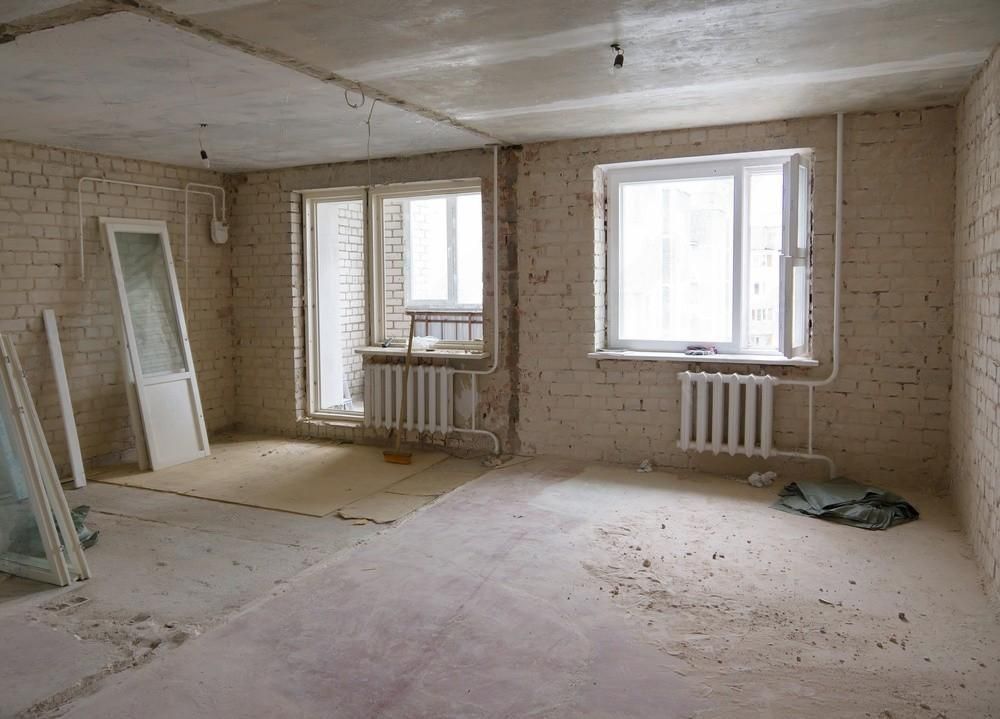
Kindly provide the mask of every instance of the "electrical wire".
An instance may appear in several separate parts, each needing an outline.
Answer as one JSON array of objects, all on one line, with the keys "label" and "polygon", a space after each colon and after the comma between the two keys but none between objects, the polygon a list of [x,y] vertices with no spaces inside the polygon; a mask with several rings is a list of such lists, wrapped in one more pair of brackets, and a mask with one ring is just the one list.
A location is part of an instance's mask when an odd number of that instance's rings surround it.
[{"label": "electrical wire", "polygon": [[353,109],[359,109],[365,105],[367,99],[363,88],[360,84],[357,84],[357,89],[361,96],[361,102],[356,104],[351,102],[349,97],[347,88],[344,89],[344,95],[346,104]]},{"label": "electrical wire", "polygon": [[368,186],[369,188],[373,187],[372,177],[371,150],[372,128],[371,122],[373,113],[379,99],[375,99],[372,103],[367,119],[365,123],[367,127],[367,145],[366,150],[368,174]]}]

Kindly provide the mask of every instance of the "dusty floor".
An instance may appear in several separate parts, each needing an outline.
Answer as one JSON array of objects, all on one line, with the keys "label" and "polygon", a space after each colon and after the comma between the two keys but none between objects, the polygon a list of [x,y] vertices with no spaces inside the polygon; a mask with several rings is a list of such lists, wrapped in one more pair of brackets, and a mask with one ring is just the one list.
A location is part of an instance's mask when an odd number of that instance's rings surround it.
[{"label": "dusty floor", "polygon": [[[454,491],[375,537],[370,526],[257,511],[121,487],[91,487],[89,500],[107,510],[95,523],[108,532],[92,555],[102,578],[84,592],[92,601],[76,609],[43,610],[35,597],[19,608],[20,622],[0,621],[3,651],[25,642],[24,627],[50,632],[67,653],[61,661],[40,657],[34,683],[65,684],[72,672],[92,669],[80,647],[107,630],[121,634],[107,660],[140,664],[63,695],[62,707],[39,715],[94,718],[159,717],[763,717],[983,718],[1000,716],[1000,624],[981,587],[978,572],[946,500],[908,492],[922,520],[884,532],[867,532],[771,510],[775,489],[759,489],[707,475],[639,474],[627,469],[540,458],[493,472]],[[114,522],[135,523],[131,547],[116,547]],[[116,563],[140,574],[132,578],[111,572]],[[150,608],[129,622],[120,619],[141,606]],[[162,570],[166,581],[149,583]],[[128,504],[127,519],[115,511]]]},{"label": "dusty floor", "polygon": [[[93,690],[112,673],[129,670],[174,649],[306,569],[377,533],[383,526],[331,516],[318,518],[94,482],[83,489],[66,493],[71,506],[86,504],[93,508],[86,524],[101,533],[98,544],[87,552],[95,578],[63,589],[0,574],[0,718],[42,715],[71,698]],[[432,484],[444,474],[451,483],[458,474],[469,479],[485,471],[478,462],[451,458],[438,465],[433,477],[417,474]]]}]

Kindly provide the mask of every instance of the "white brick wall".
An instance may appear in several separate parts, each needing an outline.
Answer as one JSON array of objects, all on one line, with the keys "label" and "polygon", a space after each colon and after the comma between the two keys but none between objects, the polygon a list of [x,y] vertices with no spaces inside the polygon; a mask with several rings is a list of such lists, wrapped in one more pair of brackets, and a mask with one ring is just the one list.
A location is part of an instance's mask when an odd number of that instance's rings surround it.
[{"label": "white brick wall", "polygon": [[[359,186],[368,184],[367,163],[347,163],[254,173],[237,178],[233,216],[233,271],[237,358],[236,419],[242,428],[288,434],[363,439],[363,431],[350,427],[306,420],[305,370],[301,219],[298,190]],[[484,258],[492,258],[492,153],[476,150],[373,161],[372,170],[376,184],[456,179],[481,178],[483,188]],[[499,432],[506,438],[511,432],[511,333],[503,333],[499,374],[481,380],[480,426]],[[516,228],[512,221],[512,183],[501,185],[501,244],[502,328],[511,326],[514,302],[506,299],[511,278],[510,263]],[[487,260],[484,270],[485,305],[491,306],[492,267]],[[492,337],[492,318],[486,317],[486,337]],[[501,169],[502,177],[514,170],[509,162]]]},{"label": "white brick wall", "polygon": [[957,162],[956,176],[954,342],[953,357],[951,483],[970,538],[994,595],[1000,597],[1000,219],[1000,50],[973,81],[958,109]]},{"label": "white brick wall", "polygon": [[[113,325],[110,265],[95,217],[103,216],[167,220],[183,298],[185,277],[183,258],[183,194],[108,185],[84,184],[86,282],[79,281],[77,179],[86,175],[178,187],[189,181],[218,184],[222,177],[215,173],[4,141],[0,141],[0,332],[11,335],[18,348],[56,463],[65,470],[68,464],[58,404],[41,317],[42,308],[52,307],[59,319],[61,339],[83,455],[88,462],[117,460],[133,447]],[[230,247],[213,245],[207,237],[210,205],[206,198],[192,196],[190,305],[186,312],[207,424],[211,430],[229,426],[233,418],[232,307],[230,284]]]},{"label": "white brick wall", "polygon": [[[601,237],[595,243],[594,166],[605,163],[796,147],[815,147],[814,240],[814,346],[825,366],[812,375],[826,376],[831,346],[835,118],[831,117],[549,143],[524,146],[518,177],[518,244],[520,279],[520,437],[526,451],[563,454],[632,464],[649,457],[659,464],[745,472],[751,463],[677,451],[679,390],[675,375],[684,364],[588,360],[603,324],[604,261]],[[865,482],[895,481],[933,486],[944,481],[947,452],[951,285],[954,113],[949,107],[922,111],[856,115],[846,117],[842,367],[838,381],[816,393],[816,450],[833,455],[843,473]],[[806,391],[785,389],[777,397],[776,442],[785,449],[805,446]],[[800,376],[806,373],[744,366],[741,370]]]},{"label": "white brick wall", "polygon": [[339,282],[340,292],[340,324],[343,347],[343,362],[344,374],[350,396],[357,397],[363,393],[363,358],[354,350],[367,344],[366,326],[363,212],[360,202],[341,205],[339,212],[340,264]]},{"label": "white brick wall", "polygon": [[[594,233],[594,165],[610,162],[804,146],[816,148],[814,324],[818,357],[828,360],[831,344],[834,119],[820,118],[529,145],[501,153],[501,372],[482,383],[481,425],[501,433],[508,447],[632,463],[649,456],[661,464],[744,471],[747,463],[684,455],[676,451],[678,389],[674,375],[685,365],[591,360],[585,356],[601,333],[604,259]],[[834,455],[844,472],[861,480],[938,484],[944,475],[947,454],[951,335],[954,111],[942,109],[849,116],[846,123],[843,367],[837,383],[817,393],[816,448]],[[369,174],[364,162],[257,173],[226,179],[234,189],[231,245],[219,248],[206,241],[206,214],[199,212],[193,230],[191,308],[192,340],[210,427],[238,422],[246,429],[354,437],[355,431],[300,421],[305,407],[303,293],[299,189],[364,185]],[[91,274],[85,286],[74,283],[75,178],[87,172],[176,186],[189,179],[218,183],[216,174],[7,143],[0,144],[1,329],[11,332],[42,372],[32,373],[35,392],[48,377],[39,314],[49,304],[60,313],[86,456],[115,455],[130,446],[123,394],[119,382],[112,333],[107,263],[98,255],[94,220],[87,223]],[[482,177],[486,258],[490,257],[491,156],[483,151],[469,151],[374,162],[373,171],[379,183]],[[178,196],[118,188],[85,193],[87,213],[168,219],[178,261],[183,206]],[[777,442],[789,449],[804,444],[805,395],[788,389],[778,396]],[[61,450],[55,396],[49,391],[41,399],[54,444]],[[487,265],[484,286],[493,286]]]},{"label": "white brick wall", "polygon": [[[503,359],[508,371],[483,385],[483,426],[500,431],[514,448],[631,463],[649,456],[660,464],[746,471],[746,461],[683,455],[676,450],[678,390],[674,375],[685,365],[645,362],[594,361],[588,358],[603,319],[603,259],[594,231],[594,165],[611,162],[793,147],[815,147],[815,212],[814,345],[825,366],[811,374],[825,376],[830,353],[835,119],[830,117],[528,145],[504,152],[501,191],[502,286],[516,279],[516,303],[504,301]],[[832,454],[843,472],[864,481],[938,485],[944,481],[948,442],[948,395],[950,380],[954,142],[954,110],[939,108],[846,117],[843,360],[839,381],[816,393],[816,450]],[[235,212],[234,266],[239,378],[236,415],[247,428],[344,435],[346,430],[299,423],[304,402],[299,205],[294,190],[366,184],[368,170],[362,162],[250,174],[240,183]],[[377,183],[480,176],[484,179],[484,213],[489,218],[489,155],[474,151],[375,162]],[[780,391],[775,438],[784,449],[803,447],[806,410],[804,390]]]}]

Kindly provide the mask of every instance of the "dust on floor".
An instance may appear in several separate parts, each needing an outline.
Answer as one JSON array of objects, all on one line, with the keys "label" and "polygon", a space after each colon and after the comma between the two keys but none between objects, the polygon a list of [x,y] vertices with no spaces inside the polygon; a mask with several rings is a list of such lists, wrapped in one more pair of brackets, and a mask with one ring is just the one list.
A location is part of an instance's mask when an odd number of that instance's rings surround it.
[{"label": "dust on floor", "polygon": [[[68,491],[69,502],[93,507],[87,525],[102,532],[98,544],[87,552],[95,578],[63,589],[0,574],[0,655],[18,657],[18,662],[0,661],[0,718],[46,716],[70,700],[88,694],[118,673],[131,671],[174,650],[258,599],[279,591],[293,577],[343,550],[373,536],[384,528],[366,521],[347,521],[334,516],[319,518],[97,482],[81,490]],[[485,471],[477,461],[448,458],[399,485],[420,506]],[[311,450],[322,443],[293,443]],[[190,463],[185,471],[197,472],[196,463]]]},{"label": "dust on floor", "polygon": [[[68,709],[70,717],[144,717],[195,716],[199,707],[212,705],[214,717],[284,715],[336,717],[483,716],[715,718],[995,718],[1000,704],[1000,623],[980,584],[980,577],[947,499],[906,491],[922,513],[921,520],[884,532],[870,532],[771,510],[776,487],[762,490],[706,475],[638,474],[631,470],[542,458],[493,472],[459,489],[363,546],[342,554],[284,585],[282,592]],[[240,655],[239,667],[226,660]]]},{"label": "dust on floor", "polygon": [[[777,486],[769,490],[691,475],[661,477],[660,486],[669,492],[669,501],[641,508],[634,501],[620,504],[614,520],[595,522],[588,569],[632,621],[640,624],[644,639],[687,664],[684,674],[710,688],[715,706],[698,715],[704,719],[740,716],[808,717],[821,716],[920,717],[993,717],[1000,709],[1000,629],[947,499],[907,491],[923,513],[920,521],[877,533],[770,510]],[[582,473],[587,482],[637,483],[617,470],[594,466]]]}]

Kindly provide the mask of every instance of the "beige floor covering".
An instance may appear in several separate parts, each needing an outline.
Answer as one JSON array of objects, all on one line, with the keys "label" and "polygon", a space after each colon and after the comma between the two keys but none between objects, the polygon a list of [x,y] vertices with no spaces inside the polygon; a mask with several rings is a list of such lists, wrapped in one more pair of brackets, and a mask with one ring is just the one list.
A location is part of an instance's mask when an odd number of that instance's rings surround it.
[{"label": "beige floor covering", "polygon": [[435,499],[455,489],[485,471],[476,467],[471,471],[467,465],[451,464],[444,462],[433,466],[432,471],[422,472],[409,477],[380,492],[362,498],[339,510],[338,515],[346,519],[366,519],[376,523],[389,523],[395,521]]},{"label": "beige floor covering", "polygon": [[[384,462],[381,448],[316,440],[299,440],[247,435],[226,435],[213,440],[211,457],[153,472],[138,472],[134,465],[109,467],[91,474],[90,480],[319,517],[328,515],[357,501],[397,485],[396,496],[411,495],[410,501],[392,500],[391,515],[411,506],[404,514],[472,478],[468,471],[458,472],[444,468],[439,477],[422,478],[411,486],[400,483],[447,459],[447,455],[440,452],[414,452],[412,465],[398,465]],[[377,507],[381,521],[391,521],[402,514],[385,520],[386,512]]]}]

